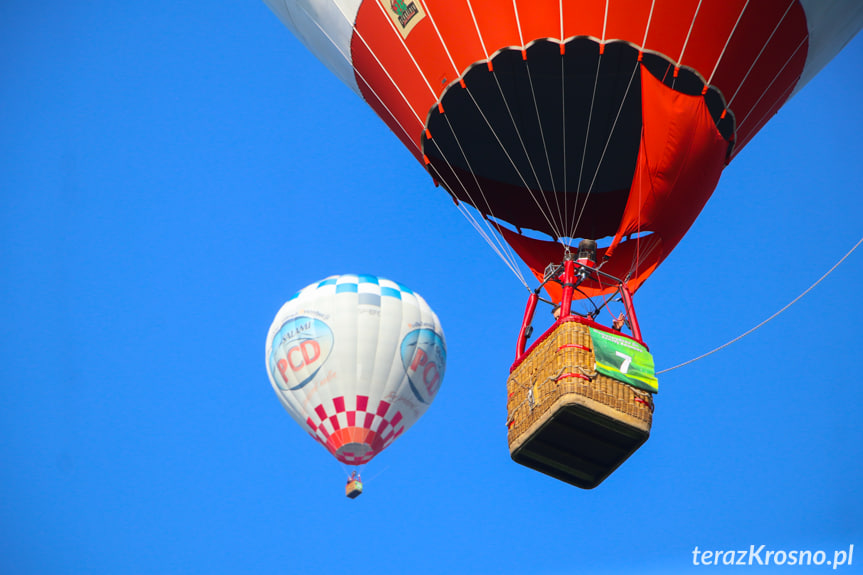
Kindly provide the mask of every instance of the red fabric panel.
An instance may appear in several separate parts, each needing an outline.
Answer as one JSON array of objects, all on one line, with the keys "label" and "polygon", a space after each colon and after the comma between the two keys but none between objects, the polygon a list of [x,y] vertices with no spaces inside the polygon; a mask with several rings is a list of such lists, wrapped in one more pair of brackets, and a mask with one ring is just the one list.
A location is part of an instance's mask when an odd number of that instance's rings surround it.
[{"label": "red fabric panel", "polygon": [[357,411],[367,411],[368,401],[370,397],[362,395],[357,395],[356,400],[356,407]]},{"label": "red fabric panel", "polygon": [[[470,66],[476,62],[484,59],[485,55],[474,25],[467,2],[463,0],[425,0],[424,4],[427,12],[434,21],[443,37],[450,55],[455,62],[459,74],[463,73]],[[428,17],[429,22],[423,21],[418,26],[433,27]],[[413,33],[407,39],[413,41]]]},{"label": "red fabric panel", "polygon": [[612,248],[625,235],[647,230],[655,232],[660,236],[666,255],[676,245],[690,227],[717,185],[725,160],[728,144],[717,131],[703,98],[679,93],[667,87],[642,68],[642,104],[643,124],[642,143],[628,203]]},{"label": "red fabric panel", "polygon": [[558,3],[548,1],[522,0],[517,2],[518,16],[525,45],[538,38],[552,38],[560,40],[561,27],[560,20],[560,9]]},{"label": "red fabric panel", "polygon": [[323,406],[324,405],[319,405],[315,407],[315,412],[318,416],[318,418],[322,421],[327,418],[326,412]]},{"label": "red fabric panel", "polygon": [[[352,49],[354,68],[362,70],[364,79],[374,86],[379,96],[381,91],[387,94],[396,89],[388,76],[393,76],[397,72],[398,91],[384,101],[399,101],[413,109],[414,113],[402,119],[405,126],[421,132],[425,116],[436,96],[429,88],[424,76],[413,62],[408,51],[399,34],[380,4],[376,1],[362,3],[355,24],[355,36],[352,41]],[[418,24],[428,24],[424,20]],[[424,28],[432,28],[430,24]]]},{"label": "red fabric panel", "polygon": [[[741,11],[746,4],[748,0],[723,0],[719,2],[702,2],[694,23],[682,58],[677,64],[687,66],[697,71],[704,81],[708,80],[729,38]],[[653,42],[661,40],[652,34],[648,36],[647,48],[657,50]],[[667,54],[677,60],[679,54]],[[686,24],[687,30],[690,24]]]},{"label": "red fabric panel", "polygon": [[[737,115],[739,140],[747,139],[754,133],[751,118],[745,123],[741,122],[745,114],[749,114],[760,103],[770,105],[777,100],[790,84],[795,85],[804,67],[807,48],[799,49],[806,33],[805,11],[798,4],[788,12],[777,28],[761,51],[749,56],[752,63],[747,76],[728,105]],[[784,84],[779,78],[784,75]],[[726,98],[731,98],[732,94],[726,94]]]},{"label": "red fabric panel", "polygon": [[[735,102],[733,110],[738,110],[736,120],[738,124],[737,141],[733,157],[742,149],[782,106],[791,94],[798,82],[804,66],[808,51],[808,42],[803,42],[794,54],[787,54],[788,60],[781,72],[771,78],[771,84],[757,95],[758,99],[748,108]],[[738,99],[746,97],[741,89],[741,95]]]},{"label": "red fabric panel", "polygon": [[[605,37],[598,36],[606,41],[611,40],[622,40],[630,42],[638,46],[642,44],[650,13],[652,0],[641,0],[637,1],[627,0],[610,0],[609,4],[607,21],[605,25]],[[596,1],[595,4],[605,4]]]},{"label": "red fabric panel", "polygon": [[[731,102],[730,107],[738,122],[748,119],[738,128],[736,154],[786,98],[802,71],[808,51],[806,16],[799,2],[787,0],[700,0],[609,0],[607,16],[605,0],[570,0],[562,6],[565,38],[581,35],[608,40],[620,39],[641,47],[647,33],[645,49],[657,52],[676,62],[692,68],[706,81],[716,71],[712,84]],[[416,158],[422,162],[421,136],[429,110],[436,104],[443,91],[471,66],[482,64],[486,58],[501,49],[545,37],[560,39],[561,4],[547,0],[516,0],[520,35],[512,5],[493,0],[424,0],[427,15],[403,41],[376,0],[363,2],[357,15],[355,36],[352,42],[352,58],[361,92],[366,100]]]},{"label": "red fabric panel", "polygon": [[377,2],[363,2],[358,13],[351,45],[351,55],[356,74],[357,83],[367,102],[388,125],[405,146],[418,160],[422,159],[420,140],[424,127],[426,113],[437,97],[429,91],[423,76],[410,59],[409,54],[400,40],[400,34],[394,30],[392,24]]},{"label": "red fabric panel", "polygon": [[[756,107],[743,117],[743,128],[737,132],[738,139],[731,156],[732,160],[756,134],[779,110],[791,94],[800,76],[799,71],[790,71],[786,71],[777,83],[778,86],[785,86],[784,90],[776,99],[768,98],[763,98]],[[793,76],[790,80],[785,76]]]},{"label": "red fabric panel", "polygon": [[[791,55],[802,42],[806,44],[807,30],[805,13],[798,2],[790,4],[788,0],[773,0],[764,2],[749,2],[713,78],[713,84],[721,90],[738,123],[749,114],[753,106],[764,103],[762,109],[772,107],[776,103],[783,103],[787,97],[785,86],[777,85],[775,80],[781,71],[790,73],[792,83],[796,84],[804,66],[807,49],[792,59]],[[736,154],[748,142],[762,124],[762,117],[753,115],[744,126],[738,125]]]},{"label": "red fabric panel", "polygon": [[[512,3],[498,0],[471,0],[470,4],[479,29],[486,52],[491,56],[498,50],[504,47],[521,45],[520,36]],[[468,24],[473,28],[473,22],[469,20]]]},{"label": "red fabric panel", "polygon": [[[639,288],[667,254],[662,248],[662,243],[659,237],[655,234],[639,241],[635,239],[621,242],[617,247],[613,258],[602,267],[603,272],[622,279],[632,270],[633,274],[627,284],[633,293]],[[543,280],[545,267],[551,263],[559,264],[563,261],[564,249],[560,243],[527,237],[499,226],[502,236],[528,266],[539,281]],[[601,285],[593,282],[585,282],[579,289],[589,298],[613,292],[617,286],[608,284]],[[543,286],[552,301],[559,303],[562,297],[562,289],[559,284],[551,282]],[[601,262],[608,248],[602,248],[597,251],[597,259]],[[573,299],[583,299],[582,294],[576,293]],[[633,262],[639,263],[636,270]]]},{"label": "red fabric panel", "polygon": [[[644,49],[654,51],[665,55],[677,64],[699,4],[698,0],[678,0],[673,3],[664,3],[658,2],[654,5]],[[642,45],[640,37],[637,44]]]},{"label": "red fabric panel", "polygon": [[[428,115],[446,88],[472,65],[481,65],[489,53],[545,37],[559,39],[562,15],[565,38],[581,35],[610,40],[621,39],[639,47],[646,40],[645,49],[664,54],[669,60],[688,66],[706,81],[716,69],[712,84],[724,96],[737,123],[735,155],[783,104],[800,77],[808,52],[806,15],[796,0],[625,0],[569,0],[562,5],[551,0],[516,0],[515,4],[486,0],[422,0],[427,14],[404,40],[375,0],[361,3],[351,50],[359,87],[367,101],[415,157],[422,162],[422,135]],[[708,199],[719,178],[727,147],[716,132],[701,98],[674,93],[642,70],[644,133],[631,192],[606,270],[620,277],[619,269],[633,272],[631,287],[636,288],[682,238]],[[540,249],[531,240],[510,232],[508,240],[540,276],[547,262],[560,262],[563,248],[552,242]],[[621,242],[622,236],[644,230],[654,232],[653,250],[645,257],[642,243]],[[516,29],[516,9],[522,32]]]},{"label": "red fabric panel", "polygon": [[[576,36],[590,36],[601,40],[603,31],[603,25],[605,18],[605,2],[599,2],[591,0],[579,0],[581,1],[563,2],[564,40]],[[531,6],[542,2],[530,2]]]},{"label": "red fabric panel", "polygon": [[345,405],[345,401],[343,396],[333,398],[334,407],[337,413],[344,412],[346,410]]},{"label": "red fabric panel", "polygon": [[381,401],[376,411],[376,414],[382,417],[384,417],[389,409],[390,408],[390,404],[389,403],[385,401]]}]

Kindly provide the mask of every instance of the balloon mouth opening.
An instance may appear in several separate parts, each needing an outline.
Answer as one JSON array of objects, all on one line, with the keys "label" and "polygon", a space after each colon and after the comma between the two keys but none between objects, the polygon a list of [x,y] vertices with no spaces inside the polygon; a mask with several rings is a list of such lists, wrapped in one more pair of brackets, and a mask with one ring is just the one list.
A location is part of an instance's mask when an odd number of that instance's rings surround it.
[{"label": "balloon mouth opening", "polygon": [[366,463],[372,459],[376,455],[376,451],[368,443],[351,442],[340,446],[334,451],[335,457],[343,463],[350,465],[358,465]]},{"label": "balloon mouth opening", "polygon": [[[675,93],[702,98],[716,128],[728,142],[733,140],[736,119],[718,89],[706,83],[696,69],[678,65],[662,53],[641,50],[637,45],[621,40],[603,42],[581,35],[562,44],[550,39],[537,39],[526,48],[512,47],[499,50],[490,61],[477,61],[468,68],[462,80],[450,83],[429,111],[424,131],[420,135],[422,154],[435,181],[447,189],[454,199],[472,206],[482,214],[518,227],[553,236],[596,239],[614,236],[628,203],[644,131],[642,74],[650,75]],[[590,118],[615,118],[613,123],[589,122]],[[566,145],[571,140],[585,145]]]}]

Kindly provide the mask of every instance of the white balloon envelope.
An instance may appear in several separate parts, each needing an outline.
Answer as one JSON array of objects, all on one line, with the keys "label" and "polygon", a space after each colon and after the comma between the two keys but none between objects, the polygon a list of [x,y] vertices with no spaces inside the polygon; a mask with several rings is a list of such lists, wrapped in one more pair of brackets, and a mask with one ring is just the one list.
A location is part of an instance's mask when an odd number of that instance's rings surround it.
[{"label": "white balloon envelope", "polygon": [[299,424],[341,462],[351,465],[365,464],[390,444],[421,417],[436,396],[445,373],[446,355],[445,337],[438,318],[422,297],[399,283],[375,276],[350,274],[330,277],[303,288],[282,306],[271,325],[266,342],[266,364],[271,384],[284,407]]}]

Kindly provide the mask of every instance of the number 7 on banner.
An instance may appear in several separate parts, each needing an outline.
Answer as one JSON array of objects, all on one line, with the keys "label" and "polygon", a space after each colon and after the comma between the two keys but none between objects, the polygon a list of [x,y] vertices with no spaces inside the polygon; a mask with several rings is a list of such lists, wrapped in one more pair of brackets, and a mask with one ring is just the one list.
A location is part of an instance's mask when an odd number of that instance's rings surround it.
[{"label": "number 7 on banner", "polygon": [[615,354],[619,357],[624,359],[619,369],[622,374],[627,374],[631,363],[633,359],[633,357],[616,350]]}]

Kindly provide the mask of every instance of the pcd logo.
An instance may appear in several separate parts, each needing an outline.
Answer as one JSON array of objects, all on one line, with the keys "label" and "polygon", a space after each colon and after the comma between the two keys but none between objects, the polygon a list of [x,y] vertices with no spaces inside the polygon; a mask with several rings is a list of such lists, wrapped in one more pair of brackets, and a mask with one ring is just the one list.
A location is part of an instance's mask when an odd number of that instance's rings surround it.
[{"label": "pcd logo", "polygon": [[400,350],[403,364],[407,373],[411,390],[419,401],[426,404],[430,403],[436,394],[444,376],[446,361],[446,349],[442,338],[435,331],[428,329],[415,329],[407,334],[402,341]]},{"label": "pcd logo", "polygon": [[268,364],[271,376],[282,390],[295,390],[303,387],[313,379],[323,366],[332,351],[334,338],[331,328],[321,320],[305,316],[300,316],[288,320],[274,336]]}]

